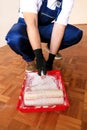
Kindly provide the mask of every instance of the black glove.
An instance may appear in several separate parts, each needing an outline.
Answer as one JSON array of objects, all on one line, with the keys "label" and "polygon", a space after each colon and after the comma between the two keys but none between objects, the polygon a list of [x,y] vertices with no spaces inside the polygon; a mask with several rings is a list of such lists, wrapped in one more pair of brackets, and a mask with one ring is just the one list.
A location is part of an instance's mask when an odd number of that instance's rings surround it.
[{"label": "black glove", "polygon": [[42,53],[42,49],[36,49],[35,51],[34,49],[34,53],[36,58],[36,66],[38,70],[38,73],[41,77],[41,73],[42,71],[45,76],[46,74],[46,70],[47,72],[46,66],[46,62],[44,58]]},{"label": "black glove", "polygon": [[52,70],[54,58],[55,58],[55,55],[51,53],[49,53],[49,57],[47,61],[46,66],[47,70]]}]

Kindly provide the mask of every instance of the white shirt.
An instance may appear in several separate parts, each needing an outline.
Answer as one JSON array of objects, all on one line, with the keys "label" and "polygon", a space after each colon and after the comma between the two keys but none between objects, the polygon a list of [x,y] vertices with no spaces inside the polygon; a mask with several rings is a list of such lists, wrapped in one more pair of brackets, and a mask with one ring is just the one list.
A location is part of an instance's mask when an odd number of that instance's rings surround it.
[{"label": "white shirt", "polygon": [[[42,2],[42,0],[20,0],[20,8],[19,17],[22,17],[23,19],[23,15],[22,12],[30,12],[38,14],[38,12],[40,9]],[[62,24],[67,25],[70,14],[73,6],[74,0],[62,0],[62,9],[59,15],[58,16],[56,23],[58,23]],[[57,0],[48,0],[47,7],[54,10],[55,9],[57,4]]]}]

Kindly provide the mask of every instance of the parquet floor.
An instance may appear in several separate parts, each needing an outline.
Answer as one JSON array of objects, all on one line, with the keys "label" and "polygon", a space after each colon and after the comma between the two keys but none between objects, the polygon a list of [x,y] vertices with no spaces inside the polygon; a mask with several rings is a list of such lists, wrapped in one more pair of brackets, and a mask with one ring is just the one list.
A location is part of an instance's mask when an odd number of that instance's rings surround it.
[{"label": "parquet floor", "polygon": [[[66,111],[58,112],[59,111],[51,112],[30,113],[23,113],[19,111],[16,110],[16,107],[21,88],[22,83],[24,78],[26,64],[21,57],[15,54],[7,45],[1,48],[0,49],[0,130],[87,130],[87,25],[78,25],[81,29],[83,29],[84,33],[83,37],[80,43],[76,45],[61,51],[62,56],[63,54],[63,59],[59,61],[55,60],[54,63],[54,69],[60,69],[67,93],[70,104],[70,106]],[[43,45],[43,49],[44,51],[44,47]]]}]

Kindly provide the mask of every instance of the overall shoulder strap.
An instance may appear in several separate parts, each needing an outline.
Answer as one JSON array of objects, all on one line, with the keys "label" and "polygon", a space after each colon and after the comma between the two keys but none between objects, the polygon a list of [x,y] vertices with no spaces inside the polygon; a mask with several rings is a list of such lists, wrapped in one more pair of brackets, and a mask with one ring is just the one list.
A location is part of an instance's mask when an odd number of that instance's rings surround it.
[{"label": "overall shoulder strap", "polygon": [[57,0],[57,7],[62,8],[62,0]]},{"label": "overall shoulder strap", "polygon": [[56,1],[62,2],[62,0],[58,0]]},{"label": "overall shoulder strap", "polygon": [[47,0],[42,0],[42,2],[45,1],[47,2]]}]

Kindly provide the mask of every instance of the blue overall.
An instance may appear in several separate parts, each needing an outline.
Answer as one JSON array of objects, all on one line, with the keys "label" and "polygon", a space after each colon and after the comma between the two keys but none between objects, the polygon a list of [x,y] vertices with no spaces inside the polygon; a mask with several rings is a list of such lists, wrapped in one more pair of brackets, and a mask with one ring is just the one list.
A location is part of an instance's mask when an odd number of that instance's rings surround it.
[{"label": "blue overall", "polygon": [[[6,36],[7,43],[11,48],[14,51],[18,54],[22,56],[25,61],[29,62],[34,60],[35,56],[29,41],[26,28],[26,24],[24,20],[24,18],[19,18],[17,23],[14,24],[9,31]],[[43,2],[38,15],[38,26],[41,39],[41,43],[42,42],[48,43],[48,48],[50,45],[50,43],[52,31],[54,23],[51,22],[54,20],[56,20],[61,10],[62,4],[62,0],[57,0],[61,2],[61,5],[55,8],[57,9],[53,10],[52,10],[47,7],[47,0],[43,0]],[[82,36],[82,30],[81,30],[78,28],[72,25],[68,24],[66,27],[64,35],[60,48],[59,48],[60,50],[71,46],[77,43],[81,40]]]}]

